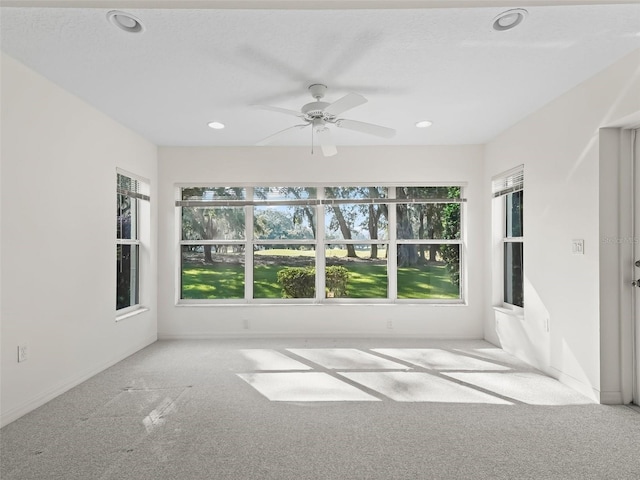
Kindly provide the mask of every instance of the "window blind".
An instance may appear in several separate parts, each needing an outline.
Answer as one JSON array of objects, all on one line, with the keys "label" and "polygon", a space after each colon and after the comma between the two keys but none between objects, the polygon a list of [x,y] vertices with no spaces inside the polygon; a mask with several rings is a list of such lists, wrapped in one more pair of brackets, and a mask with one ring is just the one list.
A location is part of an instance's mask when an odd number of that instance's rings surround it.
[{"label": "window blind", "polygon": [[149,192],[149,188],[147,184],[136,179],[123,174],[117,173],[117,193],[142,200],[149,201],[150,199]]},{"label": "window blind", "polygon": [[492,191],[493,197],[497,197],[522,190],[524,186],[524,166],[521,165],[492,179]]},{"label": "window blind", "polygon": [[262,200],[227,200],[223,199],[217,200],[176,200],[175,205],[178,207],[212,207],[235,206],[239,207],[246,206],[284,206],[307,205],[330,205],[363,204],[410,204],[417,203],[421,204],[454,203],[463,203],[468,200],[465,198],[435,198],[431,199],[417,198],[409,198],[395,199],[382,198],[378,199],[303,199],[274,201]]}]

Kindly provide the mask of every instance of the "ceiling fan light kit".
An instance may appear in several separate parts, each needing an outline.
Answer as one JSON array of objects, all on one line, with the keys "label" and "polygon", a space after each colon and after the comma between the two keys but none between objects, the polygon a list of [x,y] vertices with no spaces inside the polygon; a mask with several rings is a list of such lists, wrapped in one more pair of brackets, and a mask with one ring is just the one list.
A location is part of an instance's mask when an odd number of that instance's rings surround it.
[{"label": "ceiling fan light kit", "polygon": [[332,156],[336,154],[337,150],[333,141],[329,125],[334,125],[338,127],[386,138],[392,138],[396,133],[394,129],[364,122],[338,118],[340,114],[367,102],[367,98],[355,93],[350,93],[331,103],[322,101],[327,90],[327,85],[317,83],[309,86],[308,89],[315,101],[303,105],[299,111],[266,105],[256,105],[255,108],[282,113],[298,117],[306,123],[289,127],[259,141],[256,145],[261,146],[269,144],[276,140],[282,135],[292,129],[300,129],[312,125],[312,154],[314,134],[318,139],[324,156]]}]

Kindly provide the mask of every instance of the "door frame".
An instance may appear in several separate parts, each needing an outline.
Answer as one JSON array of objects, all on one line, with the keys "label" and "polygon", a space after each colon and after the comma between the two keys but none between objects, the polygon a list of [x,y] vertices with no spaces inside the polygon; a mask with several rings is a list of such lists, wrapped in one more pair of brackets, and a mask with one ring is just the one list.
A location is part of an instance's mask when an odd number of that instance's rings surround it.
[{"label": "door frame", "polygon": [[[640,223],[634,226],[636,213],[640,219],[640,181],[635,180],[636,174],[640,180],[640,163],[634,168],[632,150],[632,131],[640,126],[640,112],[616,126],[599,128],[599,144],[600,238],[600,327],[599,358],[600,370],[599,401],[604,404],[628,404],[632,402],[640,403],[640,393],[638,389],[638,371],[636,350],[637,314],[640,318],[640,302],[636,310],[636,295],[640,295],[640,289],[632,285],[632,281],[640,279],[640,269],[633,264],[640,258]],[[639,207],[635,208],[637,198]]]},{"label": "door frame", "polygon": [[[630,157],[629,161],[632,172],[632,201],[631,205],[632,213],[633,263],[640,260],[640,137],[640,126],[636,126],[621,131],[622,150],[620,154]],[[640,406],[640,284],[633,288],[632,315],[629,327],[629,334],[631,342],[631,350],[630,355],[631,396],[630,401]],[[640,267],[633,266],[634,282],[640,280]],[[628,151],[624,147],[625,142],[628,146]]]}]

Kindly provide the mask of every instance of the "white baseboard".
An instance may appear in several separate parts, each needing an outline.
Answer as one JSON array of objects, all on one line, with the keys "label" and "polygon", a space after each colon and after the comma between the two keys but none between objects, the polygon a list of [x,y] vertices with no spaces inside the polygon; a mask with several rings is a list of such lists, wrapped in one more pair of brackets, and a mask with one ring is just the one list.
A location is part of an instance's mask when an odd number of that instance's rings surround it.
[{"label": "white baseboard", "polygon": [[620,405],[624,404],[622,392],[618,391],[613,392],[600,392],[600,403],[604,405]]},{"label": "white baseboard", "polygon": [[158,340],[202,340],[227,339],[240,339],[245,338],[249,339],[306,338],[346,338],[361,339],[365,338],[377,339],[412,339],[435,340],[484,340],[479,336],[427,335],[423,335],[412,333],[388,333],[356,332],[349,333],[341,332],[326,332],[320,333],[298,332],[236,332],[202,333],[158,334]]},{"label": "white baseboard", "polygon": [[41,406],[58,396],[126,358],[158,340],[153,336],[127,351],[117,357],[113,358],[99,366],[91,368],[79,374],[65,380],[61,382],[56,386],[36,396],[19,407],[9,410],[0,415],[0,427],[3,427]]},{"label": "white baseboard", "polygon": [[602,399],[602,393],[595,389],[590,385],[583,382],[553,367],[550,367],[544,371],[569,387],[597,403],[605,403]]}]

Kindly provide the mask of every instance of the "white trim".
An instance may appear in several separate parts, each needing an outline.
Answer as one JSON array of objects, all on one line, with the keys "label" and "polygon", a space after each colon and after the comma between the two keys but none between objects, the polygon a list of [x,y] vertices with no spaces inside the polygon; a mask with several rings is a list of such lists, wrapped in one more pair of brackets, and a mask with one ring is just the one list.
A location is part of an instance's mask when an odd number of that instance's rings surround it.
[{"label": "white trim", "polygon": [[[180,200],[175,200],[178,244],[175,305],[198,305],[202,304],[217,305],[253,304],[257,302],[261,305],[269,304],[290,305],[297,300],[306,305],[305,299],[254,298],[254,245],[315,245],[316,293],[314,302],[330,304],[392,304],[396,303],[426,305],[432,304],[441,305],[451,304],[466,305],[466,297],[465,232],[466,198],[440,199],[396,199],[397,187],[414,187],[412,182],[373,186],[387,189],[387,198],[355,199],[325,199],[325,188],[339,187],[344,184],[306,184],[305,187],[316,188],[316,197],[293,202],[260,200],[254,200],[254,187],[270,187],[264,184],[253,184],[249,186],[237,184],[230,187],[228,183],[219,185],[187,184],[175,184],[175,199],[181,199],[183,188],[233,188],[244,189],[244,200],[230,200],[222,198],[212,201],[186,203]],[[245,253],[244,299],[183,299],[181,282],[182,260],[182,247],[188,245],[243,245]],[[459,299],[397,299],[397,245],[459,245]],[[326,248],[333,245],[377,245],[387,249],[387,295],[383,298],[325,298]],[[452,203],[460,204],[460,239],[396,239],[396,204],[415,204]],[[326,206],[334,203],[351,204],[388,204],[388,221],[386,238],[370,239],[324,239],[326,231]],[[254,234],[254,206],[266,205],[270,203],[298,205],[304,203],[316,209],[315,239],[255,239]],[[231,202],[235,205],[243,205],[245,216],[245,238],[231,239],[183,240],[181,208],[206,208],[210,203],[225,208],[232,208],[221,204]],[[418,187],[458,187],[462,198],[468,182],[421,182],[414,185]],[[300,187],[300,184],[286,185],[278,183],[273,187]],[[351,182],[343,185],[347,187],[359,187]]]},{"label": "white trim", "polygon": [[397,299],[392,302],[388,299],[381,299],[364,298],[360,299],[354,298],[323,299],[323,302],[318,302],[311,298],[307,299],[252,299],[248,300],[242,299],[181,299],[173,306],[183,308],[200,308],[253,307],[262,308],[266,307],[303,306],[307,307],[312,306],[322,307],[349,306],[368,306],[397,308],[410,306],[429,307],[468,307],[467,301],[456,299]]},{"label": "white trim", "polygon": [[151,310],[149,308],[138,304],[133,306],[122,309],[117,311],[117,315],[115,321],[119,322],[128,318],[130,318],[146,312]]},{"label": "white trim", "polygon": [[[254,271],[255,267],[254,262],[254,233],[255,228],[254,221],[254,212],[253,208],[244,207],[245,221],[245,245],[244,252],[245,256],[244,271],[244,295],[247,302],[254,297]],[[247,187],[245,190],[245,195],[249,198],[253,198],[254,192],[254,187]]]},{"label": "white trim", "polygon": [[[524,236],[512,237],[507,236],[507,216],[510,214],[507,211],[507,195],[514,193],[517,191],[523,191],[523,171],[522,167],[518,167],[521,175],[520,182],[521,180],[520,190],[513,190],[497,195],[494,194],[494,198],[498,200],[503,205],[502,210],[501,226],[502,232],[502,246],[501,250],[502,264],[502,304],[504,308],[523,311],[523,307],[521,306],[509,303],[505,299],[505,290],[507,279],[504,275],[504,273],[506,266],[506,255],[505,248],[506,244],[522,244],[523,253],[522,257],[523,281],[523,306],[524,304]],[[522,220],[524,223],[524,216]]]},{"label": "white trim", "polygon": [[[127,307],[116,310],[116,321],[119,321],[130,316],[137,310],[141,308],[141,298],[143,290],[141,287],[142,274],[141,257],[141,251],[145,248],[141,239],[142,233],[140,227],[141,201],[149,201],[148,195],[141,195],[148,197],[146,199],[137,194],[138,192],[125,193],[121,192],[119,188],[116,188],[116,195],[129,196],[132,200],[132,211],[131,234],[133,238],[125,239],[116,237],[116,252],[119,246],[124,246],[128,245],[137,247],[135,259],[135,267],[132,267],[130,275],[135,278],[135,283],[133,287],[135,294],[136,303]],[[143,191],[148,193],[150,190],[150,182],[147,180],[118,168],[116,168],[116,187],[118,186],[118,175],[128,177],[134,180],[141,186]],[[116,273],[116,284],[118,281],[118,277],[119,273]],[[116,307],[117,305],[117,291],[116,293]],[[131,290],[129,294],[131,298]]]},{"label": "white trim", "polygon": [[435,244],[463,244],[464,242],[462,238],[457,239],[399,239],[394,242],[400,244],[420,244],[424,245]]},{"label": "white trim", "polygon": [[222,339],[237,339],[256,338],[260,339],[283,338],[309,338],[320,339],[350,338],[403,339],[446,340],[484,340],[476,335],[443,335],[412,333],[384,333],[374,332],[370,330],[354,332],[339,331],[325,332],[310,332],[307,330],[302,329],[294,332],[289,330],[275,331],[235,331],[215,333],[195,333],[165,334],[158,336],[158,341],[175,340],[199,340]]},{"label": "white trim", "polygon": [[180,246],[187,246],[192,245],[196,246],[205,245],[242,245],[246,244],[247,240],[245,239],[230,240],[226,239],[213,239],[211,240],[179,240]]},{"label": "white trim", "polygon": [[[640,406],[640,313],[637,309],[639,292],[637,287],[634,287],[630,307],[631,322],[622,322],[621,327],[621,360],[623,399],[630,398],[633,403]],[[640,229],[640,225],[636,225],[636,218],[640,212],[636,211],[636,203],[640,198],[640,188],[637,177],[640,173],[637,169],[640,164],[640,126],[635,126],[629,129],[621,129],[622,146],[622,161],[628,159],[631,172],[631,203],[630,207],[631,225],[631,238],[636,239]],[[631,262],[635,262],[640,256],[640,249],[634,241],[631,245]],[[623,288],[621,292],[621,311],[625,312],[626,303]],[[627,266],[631,271],[632,278],[638,279],[636,266]],[[624,138],[628,138],[629,142],[625,150]],[[623,279],[626,272],[622,265]],[[625,339],[627,335],[631,338],[630,342]]]},{"label": "white trim", "polygon": [[567,386],[590,399],[595,403],[608,404],[619,404],[622,402],[616,402],[617,399],[622,399],[619,396],[620,392],[601,392],[589,385],[559,370],[554,367],[549,366],[545,372],[555,378],[563,384]]},{"label": "white trim", "polygon": [[116,245],[138,245],[138,247],[141,243],[139,239],[116,239]]},{"label": "white trim", "polygon": [[[620,405],[624,404],[622,392],[618,391],[612,391],[608,392],[600,392],[600,404],[607,405]],[[576,388],[571,385],[574,389]]]},{"label": "white trim", "polygon": [[[326,277],[325,273],[326,263],[326,245],[321,245],[318,239],[325,237],[326,231],[326,224],[325,209],[319,204],[315,207],[316,221],[316,235],[315,260],[316,282],[316,291],[315,302],[318,304],[322,304],[326,298]],[[316,194],[317,198],[321,200],[325,199],[325,193],[324,188],[318,188]]]},{"label": "white trim", "polygon": [[[398,248],[397,229],[397,208],[388,208],[388,219],[387,234],[390,240],[387,241],[387,289],[388,301],[394,303],[398,300],[397,295],[397,276],[398,272],[397,263]],[[396,188],[390,187],[389,190],[389,197],[392,199],[396,199],[397,193]]]},{"label": "white trim", "polygon": [[501,306],[493,306],[494,311],[496,311],[519,320],[524,321],[524,309],[520,307],[514,305],[508,304],[504,304]]}]

